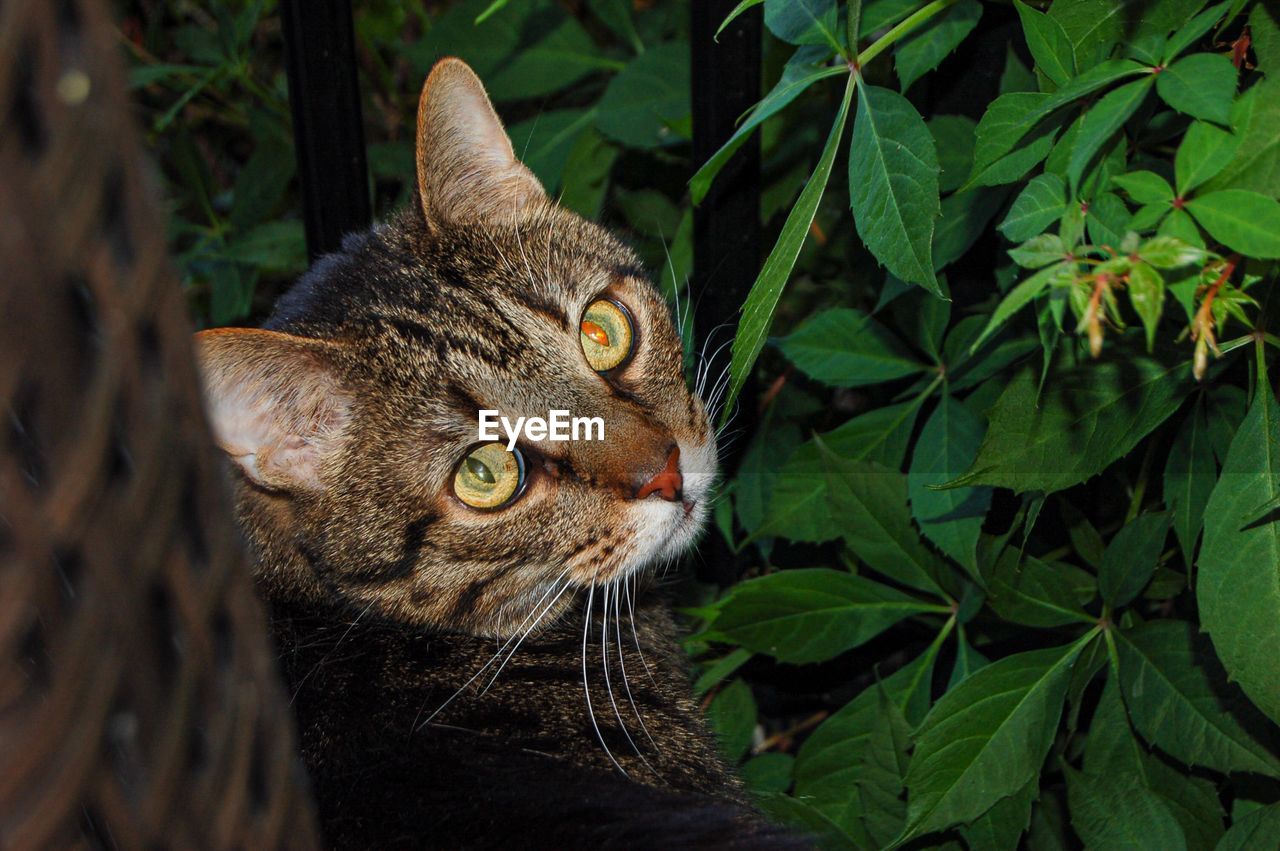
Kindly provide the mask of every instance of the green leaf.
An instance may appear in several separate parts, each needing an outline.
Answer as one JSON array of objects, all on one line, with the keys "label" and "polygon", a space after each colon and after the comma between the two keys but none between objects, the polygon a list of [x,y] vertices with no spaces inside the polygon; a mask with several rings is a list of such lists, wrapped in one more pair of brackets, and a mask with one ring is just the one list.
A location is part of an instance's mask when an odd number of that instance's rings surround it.
[{"label": "green leaf", "polygon": [[1222,17],[1230,3],[1226,2],[1221,2],[1194,16],[1171,35],[1162,54],[1163,64],[1167,64],[1174,60],[1181,52],[1204,36]]},{"label": "green leaf", "polygon": [[1280,11],[1273,3],[1261,2],[1255,4],[1249,16],[1249,24],[1252,40],[1252,45],[1257,61],[1258,69],[1271,78],[1280,70]]},{"label": "green leaf", "polygon": [[907,481],[905,475],[870,461],[847,460],[834,455],[819,440],[818,448],[825,455],[830,507],[833,519],[851,550],[870,567],[904,584],[928,593],[941,593],[936,577],[943,572],[940,562],[922,543],[911,523],[907,503]]},{"label": "green leaf", "polygon": [[789,754],[777,752],[766,752],[753,757],[743,764],[739,770],[739,774],[748,789],[755,793],[784,793],[791,787],[794,758]]},{"label": "green leaf", "polygon": [[[940,192],[950,192],[956,189],[964,182],[972,162],[975,140],[975,122],[966,116],[954,115],[938,115],[931,118],[927,123],[934,140],[940,166],[939,187]],[[935,268],[937,267],[935,249]],[[937,235],[935,231],[935,248]]]},{"label": "green leaf", "polygon": [[1070,40],[1058,21],[1045,14],[1032,9],[1020,0],[1014,0],[1014,5],[1021,20],[1028,47],[1035,61],[1036,67],[1058,86],[1063,85],[1076,74],[1074,54]]},{"label": "green leaf", "polygon": [[1035,370],[1027,366],[1016,374],[989,414],[989,430],[971,470],[951,485],[986,484],[1011,488],[1018,492],[1039,490],[1048,493],[1082,482],[1106,468],[1175,411],[1192,386],[1187,362],[1169,366],[1135,354],[1122,363],[1110,360],[1077,367],[1055,375],[1039,395]]},{"label": "green leaf", "polygon": [[1169,450],[1163,477],[1163,500],[1172,512],[1174,530],[1184,554],[1184,561],[1190,566],[1203,522],[1205,509],[1216,481],[1217,470],[1203,403],[1198,401],[1180,427]]},{"label": "green leaf", "polygon": [[1142,204],[1166,203],[1172,201],[1174,194],[1173,190],[1164,178],[1150,171],[1141,170],[1127,174],[1114,176],[1111,182],[1125,191],[1135,203]]},{"label": "green leaf", "polygon": [[1065,261],[1070,262],[1070,252],[1068,244],[1058,234],[1041,234],[1010,250],[1008,255],[1020,266],[1027,268],[1040,268]]},{"label": "green leaf", "polygon": [[985,422],[957,399],[944,395],[917,440],[908,477],[908,489],[912,513],[924,535],[944,552],[971,572],[976,572],[976,545],[991,499],[989,488],[963,488],[933,491],[929,487],[955,478],[972,463],[985,430]]},{"label": "green leaf", "polygon": [[[1088,67],[1098,60],[1123,38],[1133,36],[1136,28],[1133,24],[1134,11],[1122,0],[1076,0],[1076,2],[1051,6],[1048,15],[1061,25],[1071,45],[1079,67]],[[1148,15],[1154,15],[1156,10],[1142,9]]]},{"label": "green leaf", "polygon": [[849,73],[843,66],[831,66],[825,63],[826,51],[809,47],[802,47],[796,51],[785,66],[778,82],[762,100],[756,104],[724,145],[698,169],[689,182],[693,204],[699,204],[704,199],[715,177],[724,165],[758,127],[793,101],[816,81]]},{"label": "green leaf", "polygon": [[986,851],[1015,851],[1019,846],[1019,840],[1030,823],[1033,803],[1040,794],[1039,783],[1030,782],[1014,795],[1000,800],[985,814],[959,830],[968,848]]},{"label": "green leaf", "polygon": [[[768,509],[753,531],[756,537],[778,534],[791,540],[820,542],[838,538],[843,527],[832,516],[827,476],[827,453],[833,453],[849,460],[870,460],[895,470],[901,467],[919,406],[918,400],[875,409],[851,419],[839,427],[822,435],[821,440],[826,448],[820,447],[817,438],[799,447],[776,472],[772,479]],[[783,442],[777,444],[778,448],[786,448]]]},{"label": "green leaf", "polygon": [[1180,59],[1156,74],[1156,85],[1159,96],[1170,106],[1188,116],[1225,125],[1230,123],[1232,102],[1235,94],[1237,72],[1229,57],[1220,54],[1212,53],[1196,53]]},{"label": "green leaf", "polygon": [[1072,151],[1067,170],[1068,183],[1073,189],[1078,186],[1086,168],[1099,150],[1110,138],[1134,113],[1145,97],[1153,82],[1151,76],[1119,86],[1107,93],[1086,112]]},{"label": "green leaf", "polygon": [[[920,405],[919,401],[914,400],[877,408],[852,418],[840,426],[820,436],[829,451],[844,458],[875,461],[891,469],[900,469],[906,454],[907,446]],[[815,457],[821,456],[815,443],[810,446]]]},{"label": "green leaf", "polygon": [[1072,825],[1088,848],[1100,851],[1133,851],[1138,848],[1153,851],[1183,851],[1187,848],[1185,836],[1169,808],[1161,798],[1142,784],[1132,782],[1132,778],[1112,773],[1084,775],[1065,765]]},{"label": "green leaf", "polygon": [[823,851],[861,851],[870,845],[869,839],[865,835],[855,837],[814,806],[806,799],[784,794],[759,795],[755,802],[770,819],[778,823],[791,825],[813,839]]},{"label": "green leaf", "polygon": [[1259,808],[1238,819],[1224,835],[1214,851],[1254,851],[1274,843],[1276,836],[1280,835],[1280,803],[1274,803],[1267,806]]},{"label": "green leaf", "polygon": [[1241,189],[1225,189],[1201,195],[1186,202],[1186,209],[1211,236],[1231,249],[1253,258],[1280,258],[1280,202],[1255,192]]},{"label": "green leaf", "polygon": [[1253,86],[1237,99],[1232,109],[1231,122],[1240,141],[1233,157],[1217,176],[1206,182],[1205,189],[1243,188],[1258,192],[1272,198],[1280,198],[1280,78],[1267,78]]},{"label": "green leaf", "polygon": [[1280,647],[1280,526],[1272,516],[1250,523],[1250,515],[1256,508],[1280,496],[1280,407],[1265,381],[1260,384],[1246,416],[1236,432],[1205,513],[1205,532],[1198,566],[1197,597],[1204,629],[1212,636],[1214,648],[1232,678],[1239,683],[1255,704],[1274,720],[1280,718],[1280,678],[1275,677],[1275,657]]},{"label": "green leaf", "polygon": [[1105,602],[1114,608],[1125,606],[1139,595],[1151,579],[1164,544],[1172,518],[1168,512],[1142,514],[1122,527],[1107,546],[1099,570],[1099,589]]},{"label": "green leaf", "polygon": [[886,847],[901,830],[905,821],[906,809],[904,780],[907,771],[911,729],[902,712],[881,683],[877,682],[874,687],[877,697],[877,711],[858,770],[858,789],[863,811],[862,819],[868,836],[877,847]]},{"label": "green leaf", "polygon": [[1041,292],[1052,284],[1071,280],[1075,272],[1074,263],[1062,262],[1042,269],[1013,288],[999,304],[982,332],[971,348],[975,350],[1020,310],[1036,298]]},{"label": "green leaf", "polygon": [[[1073,575],[1061,565],[1050,565],[1011,547],[1003,552],[990,572],[988,584],[989,605],[1001,618],[1012,623],[1042,628],[1061,626],[1073,623],[1093,623],[1096,619],[1083,612],[1078,601],[1079,596]],[[1082,573],[1091,586],[1094,580],[1086,573]]]},{"label": "green leaf", "polygon": [[936,220],[939,214],[938,165],[932,136],[915,108],[904,97],[888,89],[862,84],[858,90],[858,105],[849,154],[850,202],[857,232],[877,260],[899,279],[920,285],[942,298],[935,274],[931,248]]},{"label": "green leaf", "polygon": [[861,18],[859,38],[867,38],[902,21],[919,8],[920,4],[915,0],[869,0],[865,4]]},{"label": "green leaf", "polygon": [[770,416],[761,426],[743,456],[735,479],[734,506],[745,531],[754,532],[759,528],[764,516],[764,511],[782,465],[801,443],[800,429],[790,423],[775,424]]},{"label": "green leaf", "polygon": [[857,310],[846,308],[834,308],[814,314],[790,335],[779,341],[780,350],[806,375],[833,386],[856,387],[888,381],[919,373],[928,367],[915,359],[902,343],[873,318]]},{"label": "green leaf", "polygon": [[1131,784],[1145,787],[1157,796],[1182,828],[1188,848],[1208,851],[1223,834],[1223,813],[1215,784],[1206,778],[1188,775],[1182,767],[1174,768],[1172,762],[1153,756],[1132,730],[1116,678],[1109,677],[1090,723],[1084,761],[1085,778],[1108,775],[1123,778]]},{"label": "green leaf", "polygon": [[948,692],[976,671],[988,665],[990,661],[975,649],[963,636],[963,629],[957,640],[956,658],[947,688]]},{"label": "green leaf", "polygon": [[[1036,115],[1047,114],[1043,108],[1051,96],[1036,92],[1014,92],[1001,95],[989,105],[975,130],[976,140],[972,167],[964,188],[1010,182],[1018,179],[1049,154],[1059,124],[1051,121],[1037,123]],[[1018,144],[1029,131],[1032,137],[1024,144]]]},{"label": "green leaf", "polygon": [[839,22],[835,0],[765,0],[765,23],[768,29],[781,40],[794,44],[825,44],[840,52],[843,48],[838,33]]},{"label": "green leaf", "polygon": [[619,154],[618,148],[607,142],[594,128],[587,128],[579,137],[568,153],[561,179],[560,205],[591,219],[597,218],[608,185],[613,166]]},{"label": "green leaf", "polygon": [[[819,725],[800,747],[795,764],[795,793],[847,830],[860,820],[860,804],[857,780],[873,727],[880,713],[878,688],[869,687]],[[929,706],[929,686],[939,645],[936,641],[925,653],[908,663],[881,682],[881,687],[912,724],[919,723]]]},{"label": "green leaf", "polygon": [[1241,140],[1239,136],[1212,123],[1195,121],[1189,127],[1175,155],[1175,176],[1179,196],[1185,197],[1194,189],[1220,173],[1234,157]]},{"label": "green leaf", "polygon": [[1021,242],[1041,233],[1050,225],[1057,221],[1065,211],[1067,203],[1065,184],[1061,178],[1052,174],[1042,174],[1033,178],[1015,199],[1008,213],[999,228],[1006,238],[1014,242]]},{"label": "green leaf", "polygon": [[707,708],[707,720],[716,736],[723,756],[731,763],[737,762],[750,748],[757,720],[757,708],[751,691],[742,680],[736,679],[718,693]]},{"label": "green leaf", "polygon": [[722,681],[734,673],[753,657],[753,653],[743,648],[738,648],[713,662],[704,669],[695,682],[693,691],[696,697],[701,697]]},{"label": "green leaf", "polygon": [[1139,245],[1137,252],[1139,258],[1152,266],[1162,269],[1174,269],[1193,264],[1202,264],[1206,259],[1206,252],[1197,246],[1191,245],[1175,237],[1165,236],[1156,236]]},{"label": "green leaf", "polygon": [[510,127],[508,131],[517,158],[532,170],[543,186],[551,193],[558,188],[571,151],[582,133],[594,121],[594,113],[588,110],[567,109],[545,111],[532,118]]},{"label": "green leaf", "polygon": [[1127,207],[1116,194],[1109,192],[1104,192],[1099,194],[1089,203],[1086,216],[1086,225],[1090,241],[1096,245],[1118,248],[1124,238],[1125,230],[1130,218]]},{"label": "green leaf", "polygon": [[[621,39],[629,44],[636,54],[644,52],[644,43],[636,29],[629,0],[588,0],[588,6],[594,15]],[[743,0],[748,4],[757,4],[763,0]]]},{"label": "green leaf", "polygon": [[979,670],[941,698],[916,733],[916,749],[908,773],[908,825],[899,841],[977,819],[1003,798],[1015,794],[1036,779],[1057,729],[1072,665],[1086,641],[1072,645],[1014,654]]},{"label": "green leaf", "polygon": [[818,163],[783,225],[781,232],[743,306],[743,313],[732,348],[731,379],[723,410],[730,411],[762,348],[780,296],[807,235],[827,183],[846,120],[856,78],[850,74],[841,104]]},{"label": "green leaf", "polygon": [[896,42],[894,56],[895,66],[902,90],[904,94],[916,80],[939,65],[964,39],[976,26],[982,14],[982,5],[976,0],[960,0],[954,6]]},{"label": "green leaf", "polygon": [[502,14],[493,16],[478,27],[475,22],[492,4],[492,0],[468,0],[449,8],[408,51],[409,57],[419,71],[426,72],[440,56],[453,55],[463,59],[484,79],[489,95],[498,101],[526,99],[551,94],[598,70],[615,70],[619,63],[603,55],[579,21],[558,10],[548,10],[535,0],[510,0]]},{"label": "green leaf", "polygon": [[268,222],[260,225],[234,240],[227,247],[225,256],[238,262],[264,271],[284,273],[299,273],[305,269],[307,261],[305,238],[302,222],[290,220]]},{"label": "green leaf", "polygon": [[885,585],[856,575],[825,568],[788,570],[745,581],[733,587],[717,606],[719,611],[708,634],[788,663],[810,663],[830,659],[869,640],[906,617],[940,609]]},{"label": "green leaf", "polygon": [[764,2],[764,0],[741,0],[730,12],[721,23],[717,29],[714,39],[718,41],[719,37],[725,28],[734,20],[742,14],[752,8]]},{"label": "green leaf", "polygon": [[1163,313],[1165,297],[1165,281],[1148,263],[1137,262],[1130,265],[1127,291],[1131,304],[1143,323],[1149,352],[1153,350],[1158,323]]},{"label": "green leaf", "polygon": [[1000,77],[999,90],[1000,94],[1020,91],[1025,92],[1037,90],[1037,82],[1034,74],[1023,64],[1016,51],[1011,41],[1006,46],[1005,65]]},{"label": "green leaf", "polygon": [[1224,772],[1247,771],[1274,775],[1280,772],[1280,761],[1269,748],[1267,723],[1228,681],[1208,642],[1191,623],[1159,619],[1116,634],[1122,691],[1135,727],[1145,739],[1181,761]]},{"label": "green leaf", "polygon": [[682,128],[688,125],[690,111],[689,47],[686,43],[673,41],[659,45],[632,60],[611,80],[597,106],[596,127],[606,136],[633,148],[654,148],[688,136]]}]

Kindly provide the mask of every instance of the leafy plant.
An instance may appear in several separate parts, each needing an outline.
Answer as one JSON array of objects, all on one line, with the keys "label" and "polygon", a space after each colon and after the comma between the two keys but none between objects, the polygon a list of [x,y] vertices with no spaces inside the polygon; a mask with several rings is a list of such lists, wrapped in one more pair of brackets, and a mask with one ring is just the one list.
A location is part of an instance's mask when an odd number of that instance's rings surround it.
[{"label": "leafy plant", "polygon": [[[687,6],[679,2],[472,0],[423,9],[391,0],[355,3],[372,184],[380,211],[406,202],[413,158],[408,122],[423,73],[445,51],[463,56],[484,76],[520,154],[562,203],[627,231],[670,295],[681,294],[691,264],[692,214],[732,152],[757,133],[764,154],[762,220],[775,239],[734,332],[726,381],[731,400],[755,372],[768,392],[722,406],[747,433],[716,510],[716,530],[737,553],[748,577],[730,588],[686,587],[699,694],[724,746],[765,809],[839,848],[1245,848],[1273,846],[1280,827],[1280,679],[1273,660],[1280,648],[1280,408],[1267,375],[1277,338],[1271,297],[1280,251],[1280,36],[1275,6],[1260,0],[1054,0],[1053,4],[967,0],[743,0],[735,14],[763,5],[767,90],[721,151],[703,163],[691,162]],[[120,3],[135,85],[172,200],[170,236],[202,322],[236,321],[258,315],[303,263],[276,12],[271,1]]]},{"label": "leafy plant", "polygon": [[[1038,847],[1213,848],[1254,836],[1280,795],[1276,724],[1280,717],[1280,679],[1270,658],[1280,647],[1280,468],[1275,467],[1280,412],[1267,377],[1271,288],[1280,255],[1280,184],[1275,183],[1276,19],[1264,4],[1157,1],[1138,11],[1116,0],[1057,0],[1045,10],[1014,1],[1005,69],[976,122],[913,94],[940,66],[966,75],[965,41],[994,4],[765,0],[765,25],[795,47],[777,82],[724,150],[790,116],[802,88],[830,84],[838,106],[825,144],[743,309],[730,368],[730,399],[767,354],[765,372],[781,371],[731,491],[735,510],[720,529],[759,574],[699,608],[694,650],[736,662],[707,671],[765,680],[791,665],[859,661],[853,697],[797,739],[789,800],[770,808],[839,847]],[[816,277],[803,243],[820,233],[830,253],[841,227],[857,247],[848,263],[857,275],[868,257],[887,271],[861,288],[827,282],[819,307],[786,314],[789,334],[768,336],[796,288]],[[814,227],[838,149],[848,149],[846,208]],[[696,201],[725,159],[722,151],[691,182]],[[974,263],[992,226],[1003,238],[992,261]],[[890,87],[884,55],[892,52],[898,87]]]}]

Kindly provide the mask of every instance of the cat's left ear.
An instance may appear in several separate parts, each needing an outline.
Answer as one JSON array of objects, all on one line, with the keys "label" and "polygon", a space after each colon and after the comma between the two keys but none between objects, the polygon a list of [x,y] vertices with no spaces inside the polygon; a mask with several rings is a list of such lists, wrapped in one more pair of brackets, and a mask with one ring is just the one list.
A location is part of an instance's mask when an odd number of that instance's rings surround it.
[{"label": "cat's left ear", "polygon": [[341,344],[259,329],[221,328],[195,334],[197,361],[203,381],[207,409],[218,445],[250,480],[265,488],[293,493],[322,489],[327,465],[343,438],[350,419],[352,396],[344,387],[335,363]]},{"label": "cat's left ear", "polygon": [[429,226],[515,220],[532,208],[547,201],[545,191],[533,173],[517,159],[509,139],[478,77],[465,62],[455,58],[444,58],[434,66],[422,89],[417,120],[416,151],[417,180],[421,207]]}]

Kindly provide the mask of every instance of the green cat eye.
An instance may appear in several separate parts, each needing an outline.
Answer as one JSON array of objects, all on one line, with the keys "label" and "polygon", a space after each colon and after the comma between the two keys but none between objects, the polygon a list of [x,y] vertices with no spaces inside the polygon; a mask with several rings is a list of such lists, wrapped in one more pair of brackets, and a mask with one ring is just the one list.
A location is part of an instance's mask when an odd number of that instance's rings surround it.
[{"label": "green cat eye", "polygon": [[504,506],[518,495],[524,483],[525,471],[523,458],[518,450],[509,451],[500,443],[489,443],[475,447],[460,463],[454,478],[454,493],[466,505],[479,509],[495,509]]},{"label": "green cat eye", "polygon": [[631,352],[633,341],[633,328],[629,314],[620,304],[608,299],[599,299],[588,305],[580,323],[580,341],[585,358],[592,369],[598,372],[605,372],[616,368],[626,361]]}]

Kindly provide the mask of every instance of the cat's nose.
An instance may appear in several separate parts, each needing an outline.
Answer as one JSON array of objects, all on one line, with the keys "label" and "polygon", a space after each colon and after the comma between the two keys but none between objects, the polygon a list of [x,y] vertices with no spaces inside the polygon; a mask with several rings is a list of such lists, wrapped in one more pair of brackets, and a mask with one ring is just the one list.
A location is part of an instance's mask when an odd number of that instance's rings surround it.
[{"label": "cat's nose", "polygon": [[639,486],[635,493],[636,499],[643,499],[655,494],[668,501],[680,501],[682,497],[682,478],[679,468],[679,446],[674,446],[670,451],[664,468],[650,479]]}]

